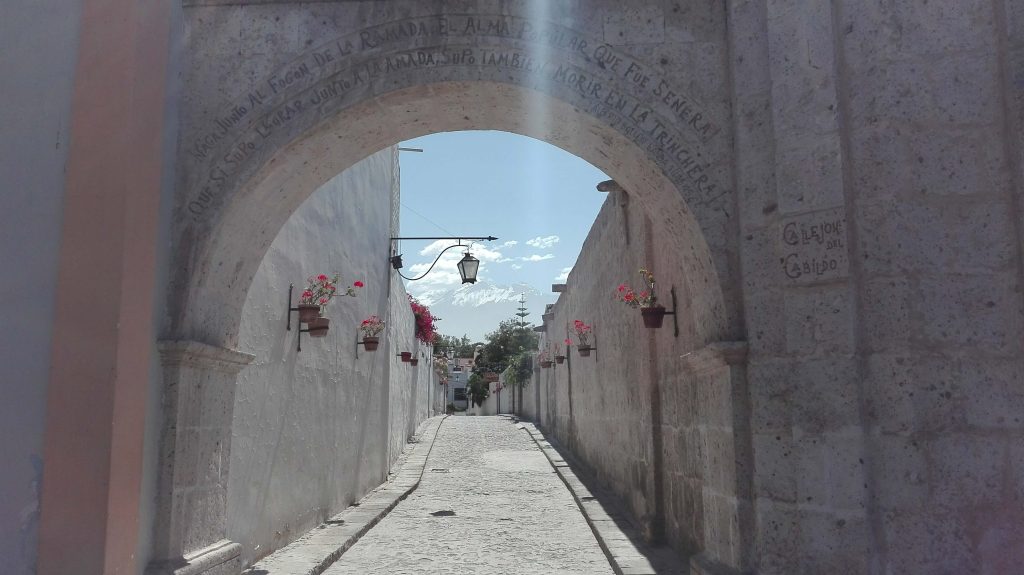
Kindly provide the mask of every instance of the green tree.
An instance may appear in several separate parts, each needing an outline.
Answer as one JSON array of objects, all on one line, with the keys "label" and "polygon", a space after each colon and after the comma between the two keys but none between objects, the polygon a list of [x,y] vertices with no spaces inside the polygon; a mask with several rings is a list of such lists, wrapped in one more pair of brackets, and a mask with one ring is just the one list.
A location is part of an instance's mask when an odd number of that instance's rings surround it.
[{"label": "green tree", "polygon": [[474,373],[469,377],[467,389],[472,404],[477,406],[482,405],[483,401],[486,400],[490,393],[488,384],[481,375]]},{"label": "green tree", "polygon": [[539,343],[539,335],[533,331],[532,323],[522,327],[515,318],[500,322],[498,329],[488,334],[487,339],[477,360],[474,372],[483,374],[488,372],[499,373],[507,368],[514,357],[523,353],[537,350]]},{"label": "green tree", "polygon": [[529,384],[532,379],[533,369],[533,354],[529,352],[524,352],[516,355],[511,359],[505,381],[506,384],[513,387],[524,387]]},{"label": "green tree", "polygon": [[443,351],[448,352],[459,358],[472,358],[476,343],[474,343],[464,334],[461,338],[453,336],[444,335],[440,335],[438,339],[435,343],[435,347],[439,348]]}]

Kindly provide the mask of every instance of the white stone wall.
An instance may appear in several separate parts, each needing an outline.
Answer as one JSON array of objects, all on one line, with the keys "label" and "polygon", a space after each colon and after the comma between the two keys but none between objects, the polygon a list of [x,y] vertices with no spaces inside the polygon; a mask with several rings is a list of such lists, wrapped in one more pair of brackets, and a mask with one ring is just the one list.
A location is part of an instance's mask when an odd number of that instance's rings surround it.
[{"label": "white stone wall", "polygon": [[[299,537],[382,482],[417,424],[429,415],[430,372],[427,358],[414,369],[394,355],[410,348],[413,320],[400,279],[392,273],[386,257],[390,233],[393,150],[387,148],[332,179],[300,206],[275,238],[250,287],[245,303],[239,349],[256,356],[251,365],[239,374],[235,397],[227,507],[228,537],[242,545],[245,565]],[[340,272],[344,286],[358,279],[366,284],[355,298],[337,297],[330,304],[325,315],[332,321],[328,336],[319,340],[302,335],[302,352],[296,352],[296,330],[285,331],[285,308],[289,282],[296,285],[296,298],[309,274]],[[371,313],[387,318],[388,326],[375,353],[356,346],[357,324]]]}]

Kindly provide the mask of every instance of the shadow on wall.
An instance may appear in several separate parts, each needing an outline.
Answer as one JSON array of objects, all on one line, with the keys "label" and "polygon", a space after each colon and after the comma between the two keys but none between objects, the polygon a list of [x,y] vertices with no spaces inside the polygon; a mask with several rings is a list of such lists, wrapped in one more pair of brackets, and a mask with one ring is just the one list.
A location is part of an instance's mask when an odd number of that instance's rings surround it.
[{"label": "shadow on wall", "polygon": [[[753,527],[749,520],[749,493],[735,463],[750,457],[746,434],[733,432],[733,418],[747,419],[746,405],[731,404],[732,387],[745,381],[745,377],[735,377],[727,364],[711,361],[696,374],[678,359],[704,349],[708,334],[701,320],[714,312],[698,307],[709,299],[690,294],[686,263],[670,250],[658,249],[666,231],[620,191],[613,191],[604,204],[567,281],[566,288],[547,316],[541,349],[552,355],[556,344],[562,345],[566,358],[563,363],[540,369],[533,380],[536,390],[526,390],[525,415],[544,425],[545,431],[567,447],[606,486],[621,499],[653,543],[667,542],[686,555],[701,552],[713,562],[742,570],[749,565]],[[640,267],[653,271],[660,303],[671,308],[671,291],[677,293],[676,317],[668,316],[660,328],[645,328],[639,309],[626,306],[613,296],[619,284],[640,284]],[[576,319],[591,325],[590,342],[595,348],[585,357],[579,354],[579,339],[572,327]],[[574,342],[568,350],[563,345],[567,336]]]}]

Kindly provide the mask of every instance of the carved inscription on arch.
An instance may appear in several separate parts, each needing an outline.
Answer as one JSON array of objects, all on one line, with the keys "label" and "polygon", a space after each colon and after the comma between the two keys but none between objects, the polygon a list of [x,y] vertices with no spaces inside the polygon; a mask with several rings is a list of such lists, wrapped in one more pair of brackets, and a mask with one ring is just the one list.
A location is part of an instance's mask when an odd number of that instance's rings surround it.
[{"label": "carved inscription on arch", "polygon": [[685,186],[709,202],[725,193],[713,180],[710,161],[701,149],[722,131],[708,111],[655,73],[651,68],[608,45],[595,42],[568,28],[506,16],[447,15],[404,20],[363,29],[320,45],[237,93],[243,93],[187,143],[186,153],[200,169],[189,189],[198,190],[185,207],[198,220],[217,202],[244,168],[252,168],[251,161],[286,141],[295,132],[360,101],[374,97],[396,81],[427,83],[441,77],[458,81],[477,79],[512,82],[562,98],[600,119],[649,152],[677,185]]}]

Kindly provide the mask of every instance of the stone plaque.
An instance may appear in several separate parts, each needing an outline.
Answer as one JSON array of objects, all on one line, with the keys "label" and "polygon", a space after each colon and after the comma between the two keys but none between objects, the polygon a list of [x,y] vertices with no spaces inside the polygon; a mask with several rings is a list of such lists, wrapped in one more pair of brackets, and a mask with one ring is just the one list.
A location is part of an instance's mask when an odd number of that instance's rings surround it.
[{"label": "stone plaque", "polygon": [[792,283],[812,283],[829,281],[848,277],[849,271],[845,211],[842,207],[804,214],[784,220],[780,225],[780,252],[782,256],[780,262],[784,276]]}]

